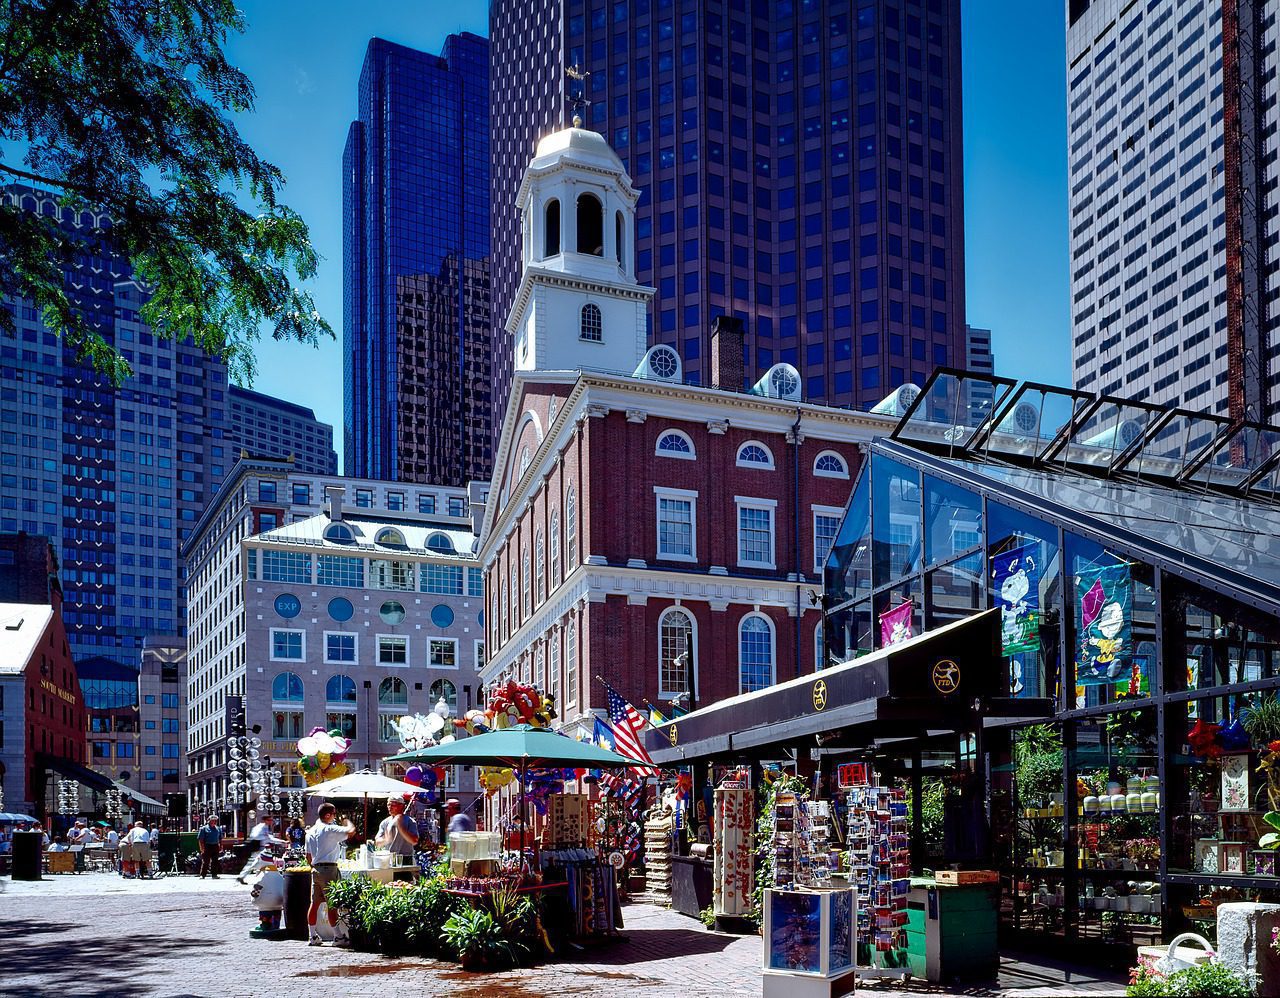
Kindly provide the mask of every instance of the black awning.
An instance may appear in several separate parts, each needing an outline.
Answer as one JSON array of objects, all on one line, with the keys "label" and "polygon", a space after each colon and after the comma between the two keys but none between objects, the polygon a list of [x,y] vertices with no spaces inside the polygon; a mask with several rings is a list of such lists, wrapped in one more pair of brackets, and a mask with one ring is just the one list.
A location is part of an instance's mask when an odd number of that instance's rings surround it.
[{"label": "black awning", "polygon": [[101,774],[73,761],[54,756],[38,751],[35,756],[36,767],[51,770],[76,781],[93,790],[104,791],[112,789],[115,784],[108,776]]},{"label": "black awning", "polygon": [[678,765],[697,758],[741,754],[761,756],[768,748],[817,743],[817,736],[836,743],[872,738],[879,734],[911,738],[942,730],[970,730],[986,715],[1039,717],[1051,714],[1052,702],[1045,699],[1011,699],[1008,695],[1008,677],[999,646],[999,611],[993,608],[837,667],[713,704],[646,732],[646,747],[659,765]]}]

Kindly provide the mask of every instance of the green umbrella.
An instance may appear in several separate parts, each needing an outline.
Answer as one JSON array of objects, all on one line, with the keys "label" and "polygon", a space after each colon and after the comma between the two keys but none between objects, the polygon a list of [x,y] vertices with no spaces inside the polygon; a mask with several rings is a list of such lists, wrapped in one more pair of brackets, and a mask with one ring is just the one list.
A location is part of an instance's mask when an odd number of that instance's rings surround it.
[{"label": "green umbrella", "polygon": [[534,728],[528,725],[519,725],[508,728],[496,730],[425,749],[406,752],[390,757],[393,762],[442,764],[458,762],[476,765],[509,767],[519,772],[521,833],[520,842],[523,854],[525,826],[525,775],[528,768],[569,768],[618,769],[639,766],[650,767],[650,763],[630,758],[586,742],[581,742],[545,729]]}]

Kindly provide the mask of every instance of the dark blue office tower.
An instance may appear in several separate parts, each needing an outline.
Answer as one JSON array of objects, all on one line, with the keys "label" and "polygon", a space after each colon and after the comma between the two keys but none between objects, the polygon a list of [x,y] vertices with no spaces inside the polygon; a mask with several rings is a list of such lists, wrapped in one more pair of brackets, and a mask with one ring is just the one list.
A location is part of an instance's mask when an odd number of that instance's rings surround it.
[{"label": "dark blue office tower", "polygon": [[345,472],[352,476],[456,485],[488,477],[491,461],[489,170],[489,41],[465,32],[449,36],[439,57],[375,38],[369,44],[359,84],[357,120],[350,127],[344,155],[344,372]]}]

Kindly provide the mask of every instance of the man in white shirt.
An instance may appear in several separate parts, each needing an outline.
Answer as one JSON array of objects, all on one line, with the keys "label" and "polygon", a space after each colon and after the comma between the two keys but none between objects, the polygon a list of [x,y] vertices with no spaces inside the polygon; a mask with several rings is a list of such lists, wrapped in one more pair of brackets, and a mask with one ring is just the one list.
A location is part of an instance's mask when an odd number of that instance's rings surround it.
[{"label": "man in white shirt", "polygon": [[[311,902],[308,913],[309,945],[318,946],[323,942],[315,928],[320,905],[327,902],[325,894],[328,885],[340,878],[338,863],[345,855],[345,846],[348,839],[356,830],[349,820],[342,825],[336,823],[337,809],[331,802],[320,806],[317,822],[306,832],[305,851],[312,870],[312,885]],[[338,915],[335,909],[327,906],[327,914],[330,925],[336,928]],[[349,944],[344,931],[335,937],[334,944],[340,946]]]},{"label": "man in white shirt", "polygon": [[285,841],[275,836],[271,819],[268,816],[253,826],[247,837],[250,850],[245,864],[237,878],[238,883],[244,884],[246,876],[253,872],[259,853],[269,845],[286,845]]}]

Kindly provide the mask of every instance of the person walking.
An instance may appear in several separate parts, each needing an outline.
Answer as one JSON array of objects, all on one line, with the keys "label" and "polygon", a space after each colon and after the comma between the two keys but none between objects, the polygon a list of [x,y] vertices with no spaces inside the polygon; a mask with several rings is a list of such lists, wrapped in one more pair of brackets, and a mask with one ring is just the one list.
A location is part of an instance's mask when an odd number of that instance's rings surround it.
[{"label": "person walking", "polygon": [[416,872],[415,849],[420,837],[418,825],[413,818],[406,814],[406,805],[403,797],[393,794],[388,796],[387,801],[389,816],[381,822],[375,840],[375,845],[397,856],[407,857],[407,862],[398,860],[397,864],[412,868],[412,870],[403,870],[394,874],[396,879],[412,879]]},{"label": "person walking", "polygon": [[266,817],[253,826],[248,836],[250,848],[246,862],[236,879],[238,883],[244,884],[246,876],[251,873],[259,855],[264,849],[271,845],[286,845],[285,841],[275,836],[273,823],[271,817]]},{"label": "person walking", "polygon": [[[337,808],[331,803],[325,803],[320,807],[317,820],[307,833],[305,841],[305,852],[312,869],[311,900],[307,918],[309,928],[309,946],[322,946],[322,940],[315,928],[321,903],[327,903],[326,894],[327,886],[340,878],[338,863],[344,854],[346,841],[356,831],[349,819],[342,825],[337,824]],[[328,922],[337,930],[337,911],[331,906],[327,906]],[[335,935],[334,946],[345,946],[349,944],[345,931]]]},{"label": "person walking", "polygon": [[207,824],[203,826],[197,836],[200,853],[199,876],[203,880],[207,874],[211,874],[212,879],[218,879],[220,859],[219,853],[223,832],[219,826],[217,815],[209,816]]}]

